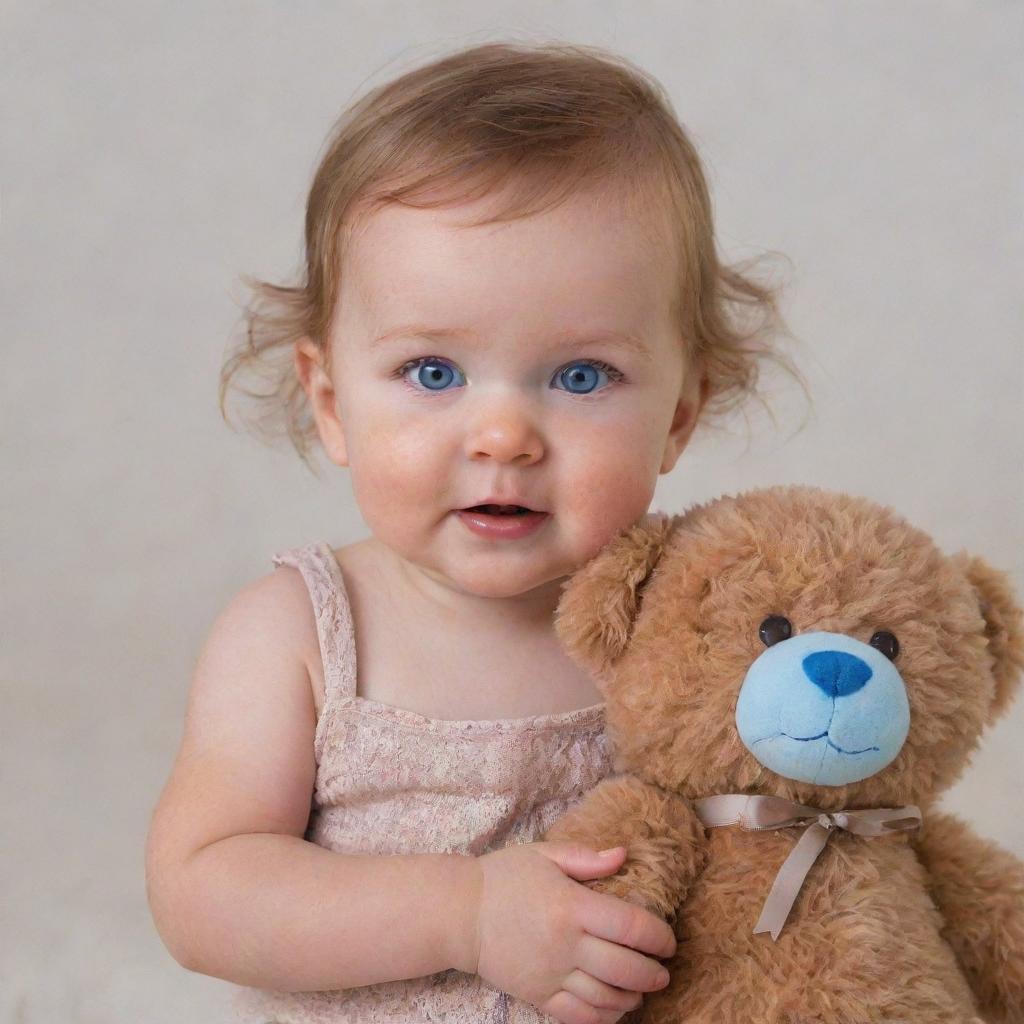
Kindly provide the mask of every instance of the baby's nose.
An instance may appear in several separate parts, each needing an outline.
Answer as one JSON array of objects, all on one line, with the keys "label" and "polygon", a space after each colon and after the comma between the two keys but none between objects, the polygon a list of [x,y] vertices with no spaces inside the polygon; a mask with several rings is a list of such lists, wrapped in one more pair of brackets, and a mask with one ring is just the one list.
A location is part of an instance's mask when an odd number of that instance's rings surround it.
[{"label": "baby's nose", "polygon": [[491,458],[501,462],[519,462],[529,464],[541,459],[544,447],[539,430],[528,410],[521,405],[509,400],[495,400],[490,402],[473,417],[466,435],[465,448],[467,456],[472,459]]}]

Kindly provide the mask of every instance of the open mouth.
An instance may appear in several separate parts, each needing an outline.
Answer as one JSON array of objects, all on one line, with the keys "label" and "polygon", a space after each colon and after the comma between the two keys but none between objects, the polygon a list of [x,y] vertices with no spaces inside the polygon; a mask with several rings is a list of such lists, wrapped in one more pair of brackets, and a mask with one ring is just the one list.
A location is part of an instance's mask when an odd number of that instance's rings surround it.
[{"label": "open mouth", "polygon": [[524,515],[534,511],[525,507],[517,505],[477,505],[464,510],[467,511],[475,511],[493,515],[507,515],[511,516]]},{"label": "open mouth", "polygon": [[458,510],[456,514],[459,520],[473,533],[484,538],[507,541],[523,539],[536,533],[552,517],[548,513],[513,504],[509,505],[491,504],[482,504]]}]

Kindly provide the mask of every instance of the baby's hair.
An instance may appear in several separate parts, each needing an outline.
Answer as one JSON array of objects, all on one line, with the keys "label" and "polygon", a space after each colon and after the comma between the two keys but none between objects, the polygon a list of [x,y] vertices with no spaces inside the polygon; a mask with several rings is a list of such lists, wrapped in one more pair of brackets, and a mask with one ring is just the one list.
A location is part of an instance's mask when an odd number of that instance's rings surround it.
[{"label": "baby's hair", "polygon": [[308,195],[305,220],[305,267],[297,284],[276,284],[242,275],[253,295],[244,309],[245,333],[221,370],[219,400],[225,421],[225,394],[238,371],[270,382],[267,391],[243,389],[261,408],[254,422],[266,439],[281,435],[281,424],[305,464],[317,474],[308,454],[317,435],[308,400],[294,370],[294,343],[306,335],[320,348],[329,369],[328,332],[347,246],[360,219],[382,205],[397,202],[417,207],[437,207],[499,193],[503,200],[494,215],[475,224],[491,224],[547,210],[581,189],[602,184],[627,210],[662,209],[677,246],[679,286],[672,309],[686,353],[707,380],[706,416],[724,413],[755,392],[762,358],[776,362],[802,382],[799,372],[771,344],[776,334],[787,333],[774,288],[748,274],[752,260],[726,267],[716,252],[711,201],[700,160],[660,83],[622,56],[593,47],[563,43],[532,44],[493,42],[453,52],[372,89],[344,112],[331,133]]}]

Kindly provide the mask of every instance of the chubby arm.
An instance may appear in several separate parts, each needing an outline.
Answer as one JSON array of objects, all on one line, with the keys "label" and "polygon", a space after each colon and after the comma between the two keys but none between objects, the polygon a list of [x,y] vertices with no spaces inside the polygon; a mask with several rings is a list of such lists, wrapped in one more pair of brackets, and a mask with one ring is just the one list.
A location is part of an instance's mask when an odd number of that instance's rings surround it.
[{"label": "chubby arm", "polygon": [[915,843],[920,860],[930,876],[931,894],[946,923],[943,935],[953,949],[984,1012],[1001,1021],[1024,1021],[1024,862],[994,842],[977,836],[963,821],[948,813],[927,816]]},{"label": "chubby arm", "polygon": [[690,886],[702,870],[706,854],[705,832],[689,803],[684,799],[643,782],[632,775],[618,775],[604,779],[548,830],[545,840],[572,840],[599,850],[620,845],[627,847],[627,858],[616,875],[586,882],[588,886],[642,906],[671,923]]},{"label": "chubby arm", "polygon": [[296,569],[281,567],[240,591],[219,616],[197,661],[181,748],[152,818],[146,844],[146,889],[156,929],[173,957],[185,968],[242,985],[291,991],[340,989],[431,974],[463,964],[476,935],[478,872],[475,858],[452,854],[406,854],[385,856],[341,854],[304,840],[315,779],[314,755],[315,712],[308,674],[295,640],[300,630],[310,630],[314,644],[316,626],[305,585]]}]

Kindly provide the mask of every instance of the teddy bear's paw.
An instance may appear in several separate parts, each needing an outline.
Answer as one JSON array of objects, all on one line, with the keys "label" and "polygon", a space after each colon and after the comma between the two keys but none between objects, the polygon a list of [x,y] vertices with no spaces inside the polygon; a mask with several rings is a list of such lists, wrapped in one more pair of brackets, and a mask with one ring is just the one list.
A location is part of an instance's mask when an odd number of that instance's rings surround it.
[{"label": "teddy bear's paw", "polygon": [[614,896],[629,902],[641,903],[642,901],[633,888],[629,886],[624,878],[620,876],[613,876],[587,880],[585,884],[595,891]]},{"label": "teddy bear's paw", "polygon": [[596,891],[615,897],[629,903],[642,907],[671,924],[675,916],[674,911],[660,905],[654,901],[631,880],[628,875],[621,874],[613,876],[587,880],[584,884]]}]

